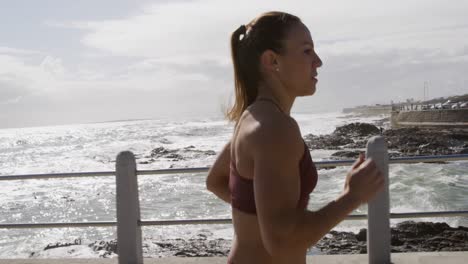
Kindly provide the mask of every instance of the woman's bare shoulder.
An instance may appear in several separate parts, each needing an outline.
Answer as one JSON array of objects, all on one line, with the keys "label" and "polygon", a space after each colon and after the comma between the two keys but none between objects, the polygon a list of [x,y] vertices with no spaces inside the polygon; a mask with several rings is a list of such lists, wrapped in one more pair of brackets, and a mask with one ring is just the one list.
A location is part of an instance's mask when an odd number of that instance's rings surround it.
[{"label": "woman's bare shoulder", "polygon": [[245,115],[242,122],[238,136],[242,138],[248,145],[256,149],[267,151],[285,151],[289,150],[295,153],[302,153],[303,147],[303,142],[299,127],[296,121],[292,118],[287,116],[282,113],[269,111],[262,111],[262,109],[257,109],[253,108],[246,111]]}]

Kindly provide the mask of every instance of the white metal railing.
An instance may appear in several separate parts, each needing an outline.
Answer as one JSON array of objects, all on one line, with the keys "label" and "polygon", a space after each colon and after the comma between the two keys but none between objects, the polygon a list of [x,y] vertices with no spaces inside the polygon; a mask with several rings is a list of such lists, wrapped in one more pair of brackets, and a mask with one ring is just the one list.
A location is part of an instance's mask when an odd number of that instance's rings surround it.
[{"label": "white metal railing", "polygon": [[[4,224],[0,224],[0,229],[21,229],[44,228],[82,227],[110,227],[117,226],[117,221],[91,221],[87,222],[64,222],[24,223],[14,224],[8,223]],[[179,225],[188,225],[211,224],[231,224],[233,219],[227,218],[223,218],[221,219],[189,219],[167,220],[139,220],[138,223],[141,226],[156,226]],[[418,218],[439,217],[468,217],[468,210],[455,210],[453,211],[413,212],[407,213],[390,213],[390,219]],[[367,214],[353,214],[346,217],[344,220],[349,221],[367,220]]]},{"label": "white metal railing", "polygon": [[[209,167],[174,169],[152,170],[137,170],[134,155],[129,151],[119,153],[116,162],[116,171],[68,173],[41,174],[0,176],[0,181],[60,178],[93,177],[103,177],[116,176],[117,202],[117,221],[72,222],[60,223],[0,223],[0,229],[23,228],[44,228],[117,226],[117,232],[119,263],[143,263],[141,235],[141,226],[185,225],[208,224],[231,224],[233,219],[200,219],[168,220],[141,220],[138,195],[137,176],[142,175],[150,175],[194,173],[203,173],[208,171]],[[454,155],[406,157],[389,159],[384,137],[377,136],[369,140],[366,155],[374,159],[386,178],[386,184],[384,190],[368,205],[368,214],[350,215],[344,220],[368,220],[368,247],[369,263],[390,263],[390,231],[389,218],[453,217],[458,216],[468,216],[468,210],[431,212],[389,213],[388,172],[388,165],[398,163],[440,162],[468,160],[468,154]],[[348,166],[354,163],[354,160],[340,160],[338,161],[327,161],[315,162],[316,168],[322,168],[342,166]]]},{"label": "white metal railing", "polygon": [[[102,172],[89,172],[67,173],[36,174],[18,175],[8,175],[0,176],[0,181],[23,180],[33,179],[66,178],[89,177],[104,177],[115,176],[115,171],[104,171]],[[402,157],[390,158],[388,163],[390,164],[413,163],[459,161],[468,160],[468,154],[457,154],[453,155],[425,156]],[[204,173],[209,171],[210,167],[201,167],[197,168],[164,169],[152,170],[138,170],[136,175],[163,175],[193,173]],[[331,161],[319,161],[314,163],[317,168],[327,168],[352,165],[356,160],[333,160]]]}]

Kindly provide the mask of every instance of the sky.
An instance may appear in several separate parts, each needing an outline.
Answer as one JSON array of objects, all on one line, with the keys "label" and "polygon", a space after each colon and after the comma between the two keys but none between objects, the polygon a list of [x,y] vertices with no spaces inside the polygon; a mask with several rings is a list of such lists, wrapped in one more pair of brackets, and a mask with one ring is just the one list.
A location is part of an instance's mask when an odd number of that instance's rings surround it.
[{"label": "sky", "polygon": [[319,70],[317,90],[314,95],[297,99],[292,112],[319,112],[340,111],[344,107],[368,104],[382,104],[410,99],[421,100],[424,95],[424,82],[428,83],[430,98],[468,93],[468,1],[463,0],[355,0],[254,1],[194,0],[133,1],[129,0],[82,0],[78,1],[52,0],[31,1],[21,0],[10,1],[0,0],[0,128],[39,126],[135,119],[199,118],[205,116],[220,116],[233,100],[233,72],[230,57],[229,38],[233,31],[263,12],[275,10],[288,12],[300,17],[310,31],[323,65]]}]

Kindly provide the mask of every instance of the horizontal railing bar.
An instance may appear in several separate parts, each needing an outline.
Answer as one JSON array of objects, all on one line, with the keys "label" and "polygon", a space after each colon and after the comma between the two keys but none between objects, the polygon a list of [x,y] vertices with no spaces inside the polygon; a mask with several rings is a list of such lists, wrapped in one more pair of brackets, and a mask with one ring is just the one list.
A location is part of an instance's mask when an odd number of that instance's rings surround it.
[{"label": "horizontal railing bar", "polygon": [[392,213],[390,214],[390,218],[394,219],[409,218],[417,218],[438,217],[454,217],[461,216],[468,217],[468,210],[463,210],[465,211],[449,211],[429,212],[420,212],[400,213]]},{"label": "horizontal railing bar", "polygon": [[[116,176],[114,171],[106,171],[104,172],[92,172],[70,173],[42,174],[20,175],[10,175],[0,176],[0,181],[13,180],[40,179],[58,178],[89,177]],[[391,158],[389,161],[390,164],[407,163],[432,162],[459,161],[468,160],[468,154],[459,154],[455,155],[425,156]],[[152,175],[190,173],[203,173],[208,171],[211,167],[199,167],[195,168],[164,169],[152,170],[138,170],[136,175]],[[335,161],[320,161],[313,163],[319,168],[323,168],[343,166],[348,166],[353,164],[356,160],[337,160]]]},{"label": "horizontal railing bar", "polygon": [[164,175],[171,174],[190,173],[201,173],[206,172],[211,168],[209,167],[199,167],[195,168],[184,168],[168,169],[148,170],[139,170],[137,171],[137,175],[157,175],[166,174]]},{"label": "horizontal railing bar", "polygon": [[38,179],[63,178],[67,178],[88,177],[100,177],[115,176],[115,171],[107,171],[105,172],[89,172],[67,173],[61,173],[45,174],[41,174],[19,175],[12,175],[0,176],[0,181],[13,180],[17,180]]},{"label": "horizontal railing bar", "polygon": [[318,168],[326,168],[344,166],[348,166],[352,165],[355,161],[356,160],[337,160],[335,161],[322,161],[314,162],[315,166]]},{"label": "horizontal railing bar", "polygon": [[[152,226],[175,225],[186,225],[209,224],[231,224],[233,219],[189,219],[187,220],[144,220],[140,221],[140,226]],[[466,211],[452,211],[430,212],[423,212],[401,213],[391,213],[389,217],[393,219],[408,218],[416,218],[439,217],[449,217],[464,216],[468,216],[468,210]],[[367,220],[367,215],[363,214],[356,214],[354,215],[350,215],[345,218],[345,220]]]},{"label": "horizontal railing bar", "polygon": [[230,224],[232,223],[232,219],[186,219],[182,220],[144,220],[140,221],[140,225],[143,226],[158,226],[177,225],[188,225],[209,224]]},{"label": "horizontal railing bar", "polygon": [[[389,159],[389,164],[406,163],[431,162],[453,161],[457,161],[468,160],[468,154],[459,154],[455,155],[426,156],[408,157],[393,158]],[[209,167],[203,167],[199,168],[189,168],[175,169],[153,170],[140,170],[136,173],[139,175],[151,175],[166,174],[189,173],[196,173],[207,172],[209,169]],[[356,160],[334,160],[332,161],[318,161],[313,163],[319,168],[322,168],[344,166],[348,166],[353,164]]]},{"label": "horizontal railing bar", "polygon": [[38,228],[52,228],[75,227],[99,227],[116,226],[117,222],[115,221],[95,221],[93,222],[76,222],[54,223],[31,223],[27,224],[27,223],[12,224],[6,223],[8,224],[0,224],[0,229],[11,229],[15,228],[15,229]]},{"label": "horizontal railing bar", "polygon": [[[25,228],[52,228],[75,227],[97,227],[116,226],[116,221],[99,221],[97,222],[81,222],[59,223],[42,223],[20,224],[0,224],[0,229]],[[140,226],[156,226],[179,225],[217,224],[231,224],[233,219],[185,219],[183,220],[142,220],[139,222]],[[468,217],[468,210],[462,210],[460,211],[449,211],[427,212],[394,213],[390,213],[390,218],[394,219],[411,218],[444,217],[452,217],[463,216]],[[344,220],[367,220],[367,215],[363,214],[348,215]]]},{"label": "horizontal railing bar", "polygon": [[[228,224],[232,223],[232,219],[197,219],[195,220],[151,220],[141,221],[141,226],[151,226],[174,225],[184,225],[207,224]],[[395,219],[404,218],[414,218],[437,217],[449,217],[464,216],[468,216],[468,211],[444,211],[442,212],[425,212],[403,213],[391,213],[389,217]],[[367,215],[363,214],[357,214],[355,215],[350,215],[345,218],[345,220],[367,220]]]},{"label": "horizontal railing bar", "polygon": [[428,156],[421,156],[407,157],[403,157],[391,158],[390,160],[390,164],[403,163],[409,163],[430,162],[434,162],[455,161],[459,161],[468,160],[468,154],[456,154],[454,155],[450,155]]}]

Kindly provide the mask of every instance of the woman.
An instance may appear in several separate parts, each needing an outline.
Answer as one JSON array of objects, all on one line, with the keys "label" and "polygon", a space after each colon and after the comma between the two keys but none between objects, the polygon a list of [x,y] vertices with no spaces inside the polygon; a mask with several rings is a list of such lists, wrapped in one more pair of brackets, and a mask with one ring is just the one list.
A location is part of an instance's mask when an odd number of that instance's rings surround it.
[{"label": "woman", "polygon": [[296,97],[315,94],[317,80],[317,69],[323,64],[315,52],[313,41],[307,28],[298,17],[283,12],[270,12],[261,15],[248,24],[239,28],[232,34],[231,41],[232,57],[235,75],[235,104],[226,116],[236,124],[232,139],[224,148],[209,171],[207,178],[207,189],[232,206],[232,216],[235,235],[229,257],[229,263],[305,263],[306,251],[357,207],[374,196],[383,185],[383,177],[371,160],[364,160],[361,155],[348,173],[342,194],[329,204],[317,211],[310,211],[306,209],[310,193],[316,185],[317,172],[310,157],[310,153],[302,138],[298,124],[290,115],[291,108]]}]

